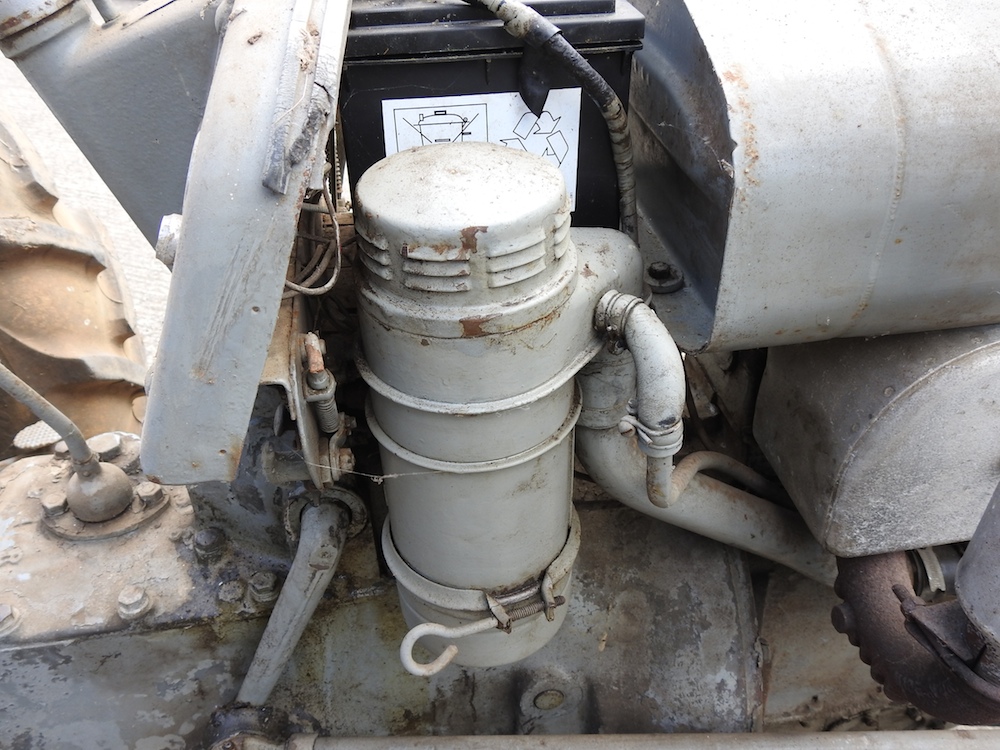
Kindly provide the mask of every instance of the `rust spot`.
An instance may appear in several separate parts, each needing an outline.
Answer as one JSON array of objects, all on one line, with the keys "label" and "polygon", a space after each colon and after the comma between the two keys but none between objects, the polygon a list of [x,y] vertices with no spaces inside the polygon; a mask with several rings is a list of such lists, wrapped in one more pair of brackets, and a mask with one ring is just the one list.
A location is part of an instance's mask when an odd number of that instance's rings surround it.
[{"label": "rust spot", "polygon": [[325,369],[325,364],[322,352],[316,346],[312,344],[310,339],[306,338],[304,345],[307,362],[307,368],[309,373],[322,373]]},{"label": "rust spot", "polygon": [[903,242],[902,238],[896,238],[894,242],[894,244],[898,245],[902,243]]},{"label": "rust spot", "polygon": [[489,230],[487,226],[471,226],[464,229],[460,232],[462,243],[462,250],[473,253],[477,252],[477,233],[485,233]]},{"label": "rust spot", "polygon": [[483,330],[483,326],[497,316],[480,316],[476,317],[465,318],[460,321],[463,329],[462,337],[470,338],[488,335],[488,331]]},{"label": "rust spot", "polygon": [[262,38],[263,32],[259,31],[247,38],[247,42],[250,46],[254,44]]},{"label": "rust spot", "polygon": [[420,341],[420,345],[423,346],[429,346],[430,342],[426,339],[421,339]]},{"label": "rust spot", "polygon": [[589,264],[585,264],[583,268],[580,273],[584,278],[588,278],[596,276],[596,273],[589,268]]},{"label": "rust spot", "polygon": [[[237,437],[231,440],[231,446],[228,452],[228,463],[231,476],[237,476],[243,445],[242,438]],[[226,454],[226,450],[220,450],[220,454]]]},{"label": "rust spot", "polygon": [[0,32],[6,31],[19,25],[23,21],[30,19],[31,15],[31,11],[26,11],[21,14],[7,19],[7,20],[0,24]]},{"label": "rust spot", "polygon": [[741,66],[735,66],[733,69],[722,72],[722,78],[726,81],[734,84],[740,88],[745,90],[749,88],[742,70]]},{"label": "rust spot", "polygon": [[[439,255],[444,255],[455,249],[449,242],[439,242],[430,246],[430,249],[435,253]],[[467,248],[463,245],[458,256],[459,259],[466,259],[468,256]]]}]

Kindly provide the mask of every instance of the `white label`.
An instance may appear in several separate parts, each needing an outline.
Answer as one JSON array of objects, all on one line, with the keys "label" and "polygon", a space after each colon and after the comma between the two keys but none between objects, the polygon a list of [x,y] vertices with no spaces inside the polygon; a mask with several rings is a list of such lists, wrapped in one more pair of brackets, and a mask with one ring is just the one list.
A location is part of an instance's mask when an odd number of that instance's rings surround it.
[{"label": "white label", "polygon": [[382,101],[386,156],[414,147],[438,143],[471,141],[490,142],[540,155],[561,169],[566,182],[572,206],[574,210],[578,164],[581,88],[550,90],[543,111],[538,118],[530,112],[517,92],[457,96],[386,100]]}]

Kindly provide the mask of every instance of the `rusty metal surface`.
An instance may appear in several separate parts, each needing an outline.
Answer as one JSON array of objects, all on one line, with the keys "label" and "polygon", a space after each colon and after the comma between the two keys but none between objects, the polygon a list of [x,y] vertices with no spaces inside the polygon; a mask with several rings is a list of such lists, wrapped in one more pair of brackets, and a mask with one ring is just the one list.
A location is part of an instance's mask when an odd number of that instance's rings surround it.
[{"label": "rusty metal surface", "polygon": [[994,724],[1000,722],[1000,689],[975,676],[959,659],[949,662],[927,647],[926,636],[918,638],[911,635],[904,610],[911,610],[916,597],[913,590],[913,575],[905,552],[859,558],[842,558],[838,560],[839,574],[834,590],[844,601],[833,609],[832,618],[834,626],[857,646],[862,660],[871,666],[872,677],[884,685],[886,695],[893,700],[910,702],[930,714],[944,720],[962,724]]}]

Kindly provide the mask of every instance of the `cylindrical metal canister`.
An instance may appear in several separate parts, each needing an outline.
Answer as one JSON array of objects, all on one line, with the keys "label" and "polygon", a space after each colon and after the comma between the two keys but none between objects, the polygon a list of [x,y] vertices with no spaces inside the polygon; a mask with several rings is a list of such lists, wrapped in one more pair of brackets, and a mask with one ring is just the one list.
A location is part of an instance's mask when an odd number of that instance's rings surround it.
[{"label": "cylindrical metal canister", "polygon": [[[563,608],[540,612],[542,581],[570,538],[574,423],[580,411],[573,376],[592,353],[593,331],[566,312],[579,279],[577,253],[569,235],[570,209],[561,173],[538,156],[484,142],[421,147],[389,157],[367,171],[358,184],[355,210],[360,256],[365,272],[360,291],[362,346],[359,368],[372,390],[367,420],[381,447],[390,524],[384,539],[387,557],[396,570],[405,615],[411,627],[427,621],[452,626],[491,616],[487,598],[516,614],[509,634],[496,630],[460,639],[457,663],[483,665],[512,662],[539,648],[556,632]],[[559,594],[569,585],[568,568],[548,592]]]}]

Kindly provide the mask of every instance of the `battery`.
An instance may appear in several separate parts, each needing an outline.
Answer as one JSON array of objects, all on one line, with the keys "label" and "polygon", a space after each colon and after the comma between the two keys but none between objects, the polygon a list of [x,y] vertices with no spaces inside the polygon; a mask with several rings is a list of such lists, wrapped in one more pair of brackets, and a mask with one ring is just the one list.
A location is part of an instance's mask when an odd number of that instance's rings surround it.
[{"label": "battery", "polygon": [[[538,154],[562,169],[573,204],[573,225],[618,228],[619,216],[616,174],[607,127],[599,110],[561,63],[511,37],[488,11],[458,0],[354,0],[340,95],[343,144],[352,190],[365,170],[383,157],[415,146],[458,141],[487,141]],[[555,24],[627,105],[633,52],[641,48],[645,18],[624,0],[538,0],[528,4]]]}]

